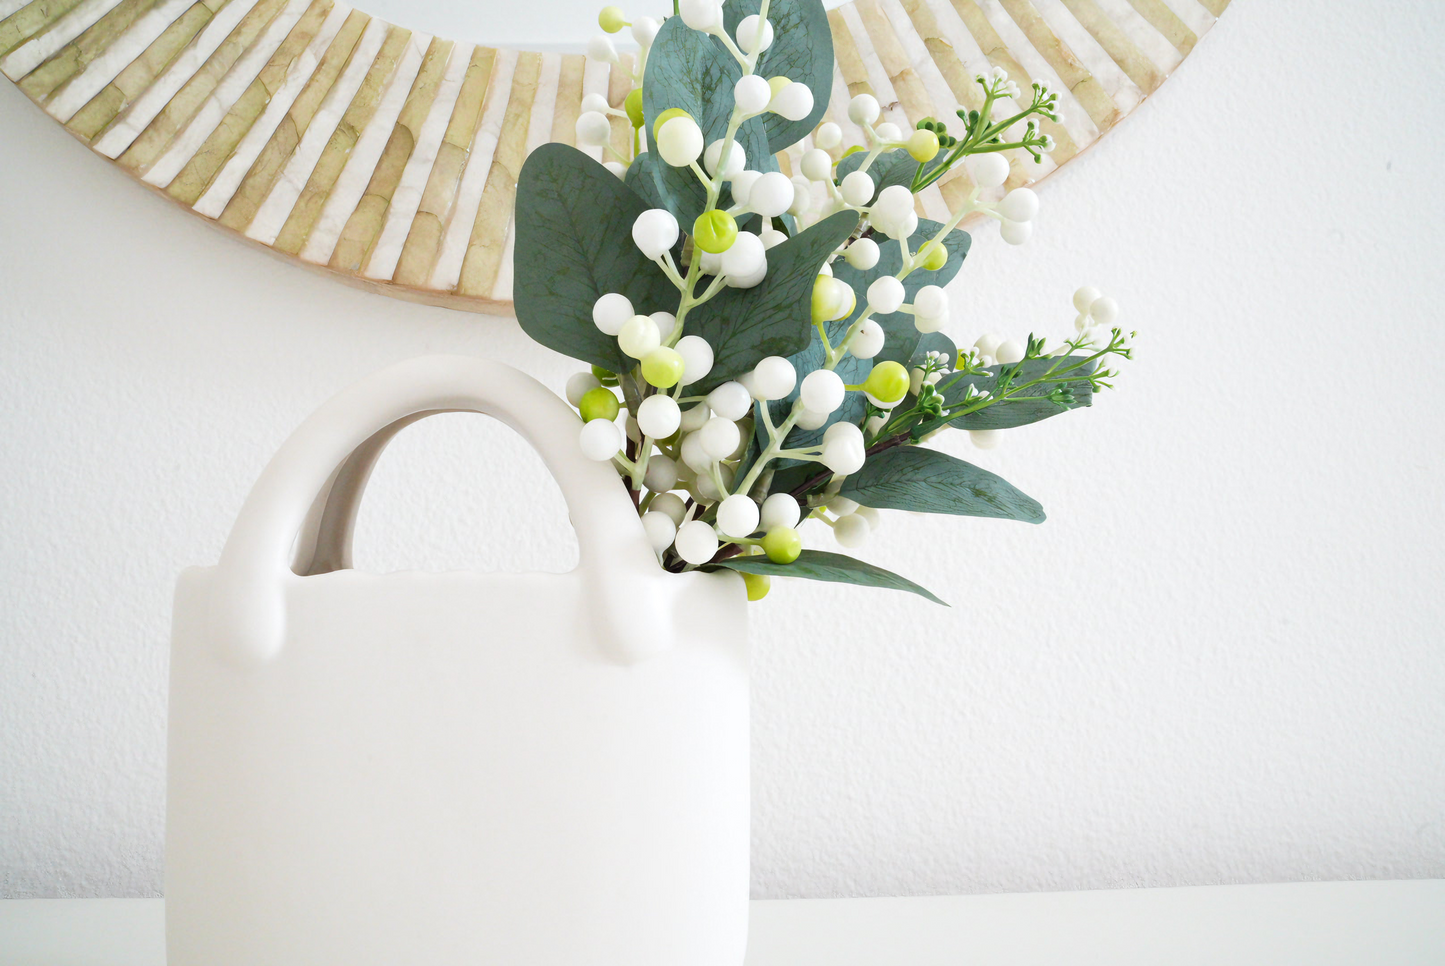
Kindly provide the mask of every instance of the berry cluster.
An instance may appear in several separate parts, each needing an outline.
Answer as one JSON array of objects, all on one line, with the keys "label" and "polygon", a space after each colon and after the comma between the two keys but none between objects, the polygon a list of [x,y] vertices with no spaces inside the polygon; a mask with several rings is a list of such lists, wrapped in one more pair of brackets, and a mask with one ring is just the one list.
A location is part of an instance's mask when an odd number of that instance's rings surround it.
[{"label": "berry cluster", "polygon": [[[900,587],[908,582],[847,557],[805,549],[802,524],[819,520],[843,548],[859,547],[879,522],[879,507],[997,516],[997,507],[971,506],[965,479],[981,470],[934,451],[927,479],[887,478],[888,487],[870,490],[862,481],[874,459],[902,468],[894,450],[922,443],[947,427],[965,428],[981,450],[994,446],[998,431],[1085,404],[1110,374],[1098,363],[1105,355],[1129,356],[1127,340],[1114,325],[1118,306],[1091,287],[1075,293],[1077,335],[1053,349],[1031,335],[1021,342],[986,334],[962,353],[942,334],[951,314],[945,283],[956,271],[968,241],[957,225],[972,214],[996,220],[1005,243],[1026,242],[1039,209],[1037,194],[1015,181],[1005,150],[1040,158],[1053,144],[1034,119],[1056,121],[1057,95],[1036,83],[1028,100],[1001,69],[981,77],[983,109],[958,112],[963,131],[927,117],[909,131],[886,119],[877,98],[861,93],[847,103],[847,118],[864,132],[865,143],[844,149],[840,125],[820,121],[823,106],[797,72],[799,43],[832,49],[827,37],[783,35],[765,0],[757,13],[735,18],[720,0],[677,0],[676,23],[626,17],[616,6],[603,9],[598,22],[609,35],[628,27],[641,50],[632,90],[617,108],[598,94],[584,98],[576,129],[578,145],[604,151],[604,165],[631,188],[643,153],[654,151],[646,177],[682,178],[701,188],[702,208],[676,204],[667,191],[652,192],[653,206],[630,218],[630,244],[676,291],[676,300],[639,302],[633,280],[601,289],[591,308],[591,325],[614,341],[621,372],[596,365],[568,380],[566,396],[581,414],[580,447],[590,459],[612,462],[628,483],[648,538],[667,570],[726,567],[742,571],[752,600],[767,594],[770,572]],[[690,315],[729,288],[746,294],[795,261],[796,245],[779,264],[778,251],[843,213],[849,219],[807,268],[813,286],[801,318],[814,329],[808,352],[737,359],[689,328]],[[698,49],[694,38],[677,44],[681,27],[707,36],[734,79],[711,90],[706,117],[677,105],[648,64]],[[944,223],[923,220],[916,195],[963,163],[973,187]],[[775,142],[751,158],[759,117],[804,139],[786,149],[794,175],[777,170]],[[614,150],[612,118],[625,117],[634,133],[630,152]],[[589,56],[615,64],[620,56],[604,35],[589,45]],[[792,325],[793,309],[760,302],[750,312],[782,312],[776,326]],[[774,0],[774,7],[808,7],[824,23],[819,0]],[[958,508],[937,509],[939,492],[958,492]],[[784,46],[776,76],[767,76],[768,52]],[[1018,519],[1033,519],[1022,494]]]}]

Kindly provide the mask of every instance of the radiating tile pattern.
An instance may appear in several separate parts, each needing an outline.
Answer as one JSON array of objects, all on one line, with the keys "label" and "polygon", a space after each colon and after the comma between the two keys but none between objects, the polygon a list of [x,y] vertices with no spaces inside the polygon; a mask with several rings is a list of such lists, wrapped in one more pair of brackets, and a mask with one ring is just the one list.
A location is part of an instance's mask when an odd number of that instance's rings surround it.
[{"label": "radiating tile pattern", "polygon": [[[547,140],[571,143],[582,97],[597,92],[617,107],[630,88],[631,54],[610,68],[574,54],[540,54],[444,40],[378,21],[338,0],[0,0],[0,71],[79,139],[160,193],[238,236],[372,290],[465,310],[502,314],[511,312],[514,191],[525,155]],[[1043,125],[1058,147],[1042,164],[1013,156],[1008,187],[1037,182],[1095,142],[1157,89],[1222,13],[1230,0],[854,0],[829,12],[837,62],[827,115],[856,144],[863,134],[846,119],[846,99],[863,91],[879,97],[885,119],[908,128],[926,115],[955,122],[954,110],[981,106],[975,75],[1000,66],[1027,92],[1033,80],[1061,91],[1060,121]],[[919,213],[938,218],[973,189],[961,168],[919,197]],[[624,121],[614,120],[613,149],[626,150],[632,134]],[[781,170],[794,171],[800,152],[778,156]]]}]

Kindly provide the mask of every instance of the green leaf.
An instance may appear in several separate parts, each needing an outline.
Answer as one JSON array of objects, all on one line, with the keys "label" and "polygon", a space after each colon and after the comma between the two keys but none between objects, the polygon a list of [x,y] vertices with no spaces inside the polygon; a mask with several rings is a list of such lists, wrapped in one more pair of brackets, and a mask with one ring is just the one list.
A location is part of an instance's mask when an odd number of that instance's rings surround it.
[{"label": "green leaf", "polygon": [[837,212],[767,252],[768,272],[761,284],[749,289],[726,288],[708,302],[691,310],[685,320],[686,333],[703,337],[714,349],[714,365],[708,377],[689,387],[689,394],[701,394],[752,369],[760,359],[773,355],[790,356],[804,349],[812,339],[811,298],[813,285],[825,259],[847,239],[857,224],[857,214],[850,211]]},{"label": "green leaf", "polygon": [[917,446],[900,445],[871,454],[861,470],[845,479],[840,491],[841,495],[869,507],[978,517],[1010,519],[1033,523],[1042,523],[1046,516],[1038,503],[995,474],[939,451]]},{"label": "green leaf", "polygon": [[910,369],[923,366],[929,352],[937,352],[942,354],[950,369],[956,365],[958,353],[955,343],[947,336],[941,332],[923,333],[914,348],[913,353],[908,363]]},{"label": "green leaf", "polygon": [[628,167],[625,177],[625,184],[645,201],[649,208],[666,208],[667,204],[661,195],[658,185],[658,173],[653,169],[660,161],[660,156],[650,152],[641,152]]},{"label": "green leaf", "polygon": [[[1013,386],[1021,386],[1054,371],[1054,380],[1024,389],[1007,398],[972,413],[957,417],[947,422],[933,421],[922,424],[916,432],[921,436],[942,425],[969,430],[1007,429],[1029,424],[1075,409],[1092,406],[1092,386],[1088,378],[1094,370],[1094,363],[1083,364],[1071,372],[1061,373],[1057,370],[1079,364],[1048,357],[1012,364],[992,366],[982,374],[955,377],[947,375],[938,385],[948,405],[955,405],[964,399],[969,386],[998,395],[1000,379],[1006,371],[1013,370],[1008,383]],[[1062,405],[1047,397],[1060,385],[1072,392],[1074,402]]]},{"label": "green leaf", "polygon": [[678,292],[656,264],[646,259],[631,240],[631,224],[648,207],[645,201],[599,163],[571,146],[552,143],[542,145],[527,158],[519,178],[516,197],[516,236],[514,258],[514,298],[517,320],[530,337],[554,350],[613,371],[625,371],[636,364],[622,353],[615,338],[598,331],[592,320],[592,306],[603,293],[619,292],[627,296],[639,313],[677,310]]},{"label": "green leaf", "polygon": [[[734,103],[732,89],[742,74],[741,67],[716,37],[689,28],[680,17],[669,17],[663,24],[648,54],[643,87],[643,107],[648,153],[656,157],[648,164],[656,186],[656,195],[687,231],[705,208],[706,190],[691,168],[673,168],[657,155],[653,128],[656,117],[667,109],[679,108],[691,115],[701,128],[706,145],[725,137]],[[778,170],[770,147],[763,115],[742,123],[735,138],[744,149],[748,169],[765,172]],[[729,192],[724,191],[717,207],[726,208],[731,204]]]},{"label": "green leaf", "polygon": [[[809,115],[798,121],[791,121],[773,112],[763,115],[770,151],[776,154],[808,135],[823,117],[831,96],[834,67],[834,52],[831,30],[823,3],[819,0],[769,0],[768,19],[774,30],[774,42],[759,58],[754,72],[765,78],[785,76],[794,82],[806,84],[814,94],[814,107]],[[736,38],[737,27],[745,17],[759,13],[761,6],[760,0],[729,0],[724,6],[725,27],[731,37]]]},{"label": "green leaf", "polygon": [[[903,256],[897,241],[875,232],[871,237],[880,245],[880,258],[874,268],[864,271],[853,268],[842,258],[832,264],[834,276],[850,285],[857,296],[858,306],[849,322],[860,316],[865,307],[867,288],[877,279],[886,276],[896,276],[901,269]],[[957,274],[970,248],[971,238],[967,232],[955,229],[941,241],[948,254],[948,259],[944,266],[935,272],[918,267],[902,280],[906,296],[905,301],[911,301],[918,290],[927,285],[945,286]],[[901,312],[889,314],[874,314],[874,318],[885,331],[886,339],[883,350],[873,362],[896,361],[907,366],[921,337],[915,325],[913,315]],[[918,228],[909,241],[910,250],[915,251],[943,228],[943,224],[920,218]]]},{"label": "green leaf", "polygon": [[805,549],[792,564],[776,564],[764,556],[740,556],[718,561],[704,568],[708,570],[727,569],[747,573],[791,577],[907,591],[916,594],[936,603],[948,606],[945,602],[921,586],[896,574],[860,560],[841,554]]}]

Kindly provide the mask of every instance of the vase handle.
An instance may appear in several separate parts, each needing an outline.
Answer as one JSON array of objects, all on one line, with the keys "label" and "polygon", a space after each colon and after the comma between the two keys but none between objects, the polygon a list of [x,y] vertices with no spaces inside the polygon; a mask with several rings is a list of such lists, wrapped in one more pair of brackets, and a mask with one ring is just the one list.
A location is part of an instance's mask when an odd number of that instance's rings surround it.
[{"label": "vase handle", "polygon": [[441,355],[405,361],[369,376],[326,402],[298,427],[267,466],[245,502],[222,553],[212,610],[214,634],[226,656],[242,665],[262,664],[279,654],[286,638],[285,582],[349,565],[350,536],[357,506],[370,470],[385,445],[402,426],[436,412],[465,411],[492,415],[518,432],[535,448],[560,486],[578,539],[580,571],[605,654],[628,664],[664,650],[672,636],[672,617],[666,595],[643,591],[643,583],[663,577],[628,495],[610,464],[586,459],[578,444],[579,417],[560,399],[533,378],[508,366],[475,358]]}]

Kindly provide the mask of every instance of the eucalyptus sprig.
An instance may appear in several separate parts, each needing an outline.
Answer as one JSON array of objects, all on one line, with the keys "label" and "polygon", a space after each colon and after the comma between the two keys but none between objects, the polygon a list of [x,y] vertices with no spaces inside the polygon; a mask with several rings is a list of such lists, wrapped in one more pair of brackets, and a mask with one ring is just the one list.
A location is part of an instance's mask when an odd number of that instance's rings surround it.
[{"label": "eucalyptus sprig", "polygon": [[[588,457],[614,464],[665,570],[738,570],[756,600],[777,574],[907,590],[937,599],[916,584],[853,557],[805,546],[802,524],[815,520],[845,549],[862,545],[887,508],[1041,522],[1039,504],[987,470],[922,445],[944,429],[964,429],[981,449],[994,445],[996,432],[1088,405],[1115,375],[1105,363],[1131,354],[1112,300],[1087,287],[1075,294],[1075,335],[1054,347],[1032,334],[1021,343],[986,334],[962,353],[943,332],[952,310],[945,286],[961,267],[972,239],[957,226],[972,213],[998,221],[1004,241],[1021,245],[1030,235],[1039,200],[1027,186],[1003,192],[1009,150],[1039,159],[1053,146],[1034,118],[1056,120],[1057,95],[1037,83],[1027,104],[1004,71],[981,75],[982,107],[958,112],[961,131],[927,117],[905,132],[869,93],[853,96],[846,111],[863,142],[844,151],[841,125],[821,121],[834,70],[830,30],[820,0],[679,0],[661,23],[606,7],[598,22],[610,34],[629,26],[641,49],[631,91],[617,102],[588,94],[576,126],[578,148],[545,144],[523,165],[517,195],[514,297],[521,326],[538,341],[592,364],[567,382],[567,397],[580,412],[579,444]],[[918,217],[916,195],[967,157],[974,186],[941,223]],[[590,56],[616,64],[620,55],[605,35],[588,46]],[[779,153],[789,154],[792,177],[778,170]]]}]

